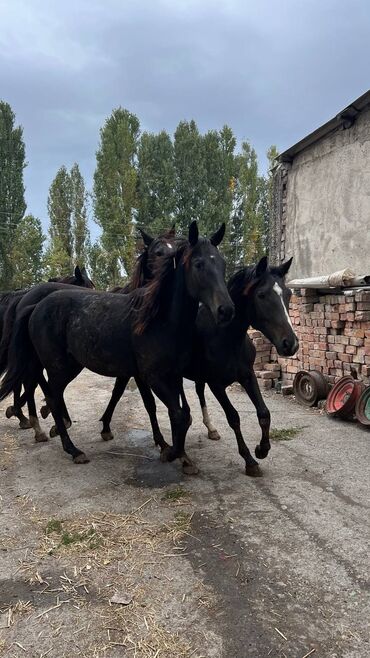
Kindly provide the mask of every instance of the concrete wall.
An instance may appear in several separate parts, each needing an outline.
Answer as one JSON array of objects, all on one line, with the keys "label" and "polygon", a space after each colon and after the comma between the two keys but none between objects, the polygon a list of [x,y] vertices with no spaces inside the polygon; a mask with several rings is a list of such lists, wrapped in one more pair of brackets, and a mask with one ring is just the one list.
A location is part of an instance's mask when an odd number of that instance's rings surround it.
[{"label": "concrete wall", "polygon": [[306,149],[295,157],[288,173],[285,230],[285,257],[295,256],[289,278],[322,275],[351,266],[358,274],[370,274],[370,109],[364,111],[351,128],[333,133]]}]

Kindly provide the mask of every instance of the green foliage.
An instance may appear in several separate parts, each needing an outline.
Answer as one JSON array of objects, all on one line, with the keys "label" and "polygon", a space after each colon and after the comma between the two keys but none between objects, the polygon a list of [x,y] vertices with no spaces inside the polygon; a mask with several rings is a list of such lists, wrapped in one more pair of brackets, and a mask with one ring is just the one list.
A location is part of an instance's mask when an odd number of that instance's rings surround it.
[{"label": "green foliage", "polygon": [[139,226],[144,227],[153,235],[158,235],[170,227],[174,220],[175,204],[175,182],[174,149],[171,139],[167,132],[163,131],[158,134],[144,132],[141,137],[138,152],[138,180],[137,221]]},{"label": "green foliage", "polygon": [[12,285],[13,288],[23,288],[35,284],[41,280],[43,273],[43,245],[45,238],[43,234],[40,220],[31,215],[26,215],[19,223],[15,230],[11,252],[10,256],[11,258],[13,272]]},{"label": "green foliage", "polygon": [[50,239],[45,258],[47,271],[50,276],[61,276],[70,274],[73,267],[73,243],[72,222],[71,218],[72,210],[72,188],[71,177],[64,164],[58,171],[50,187],[47,205],[50,221],[49,233]]},{"label": "green foliage", "polygon": [[129,275],[133,267],[135,246],[133,231],[133,222],[134,210],[137,204],[136,194],[137,178],[136,158],[139,133],[139,120],[135,115],[122,108],[118,108],[113,111],[111,115],[106,121],[100,133],[100,144],[96,155],[97,159],[97,165],[94,176],[94,198],[95,220],[103,229],[101,240],[102,245],[106,252],[111,285],[119,283],[122,277],[122,270]]},{"label": "green foliage", "polygon": [[87,223],[87,196],[84,181],[76,162],[69,173],[64,165],[58,171],[50,187],[48,201],[48,210],[50,219],[49,240],[45,255],[45,266],[48,276],[64,276],[70,274],[77,263],[82,267],[86,265],[89,234]]},{"label": "green foliage", "polygon": [[174,157],[176,177],[175,186],[176,212],[176,223],[179,232],[185,234],[191,221],[201,219],[207,188],[206,178],[207,174],[204,159],[203,140],[194,121],[187,122],[182,120],[176,128],[174,140]]},{"label": "green foliage", "polygon": [[74,248],[74,263],[82,267],[87,265],[87,249],[89,234],[87,223],[87,196],[85,188],[84,180],[80,172],[78,164],[76,162],[72,167],[70,172],[72,203],[71,201],[72,219],[73,242]]},{"label": "green foliage", "polygon": [[107,290],[112,286],[112,282],[110,269],[110,265],[107,253],[102,246],[100,241],[96,241],[96,242],[88,246],[87,251],[90,276],[94,283],[97,289]]},{"label": "green foliage", "polygon": [[15,115],[8,103],[0,101],[0,289],[7,289],[11,288],[13,275],[12,248],[15,231],[25,212],[26,206],[24,195],[23,172],[26,165],[25,158],[25,147],[23,139],[23,128],[15,125]]}]

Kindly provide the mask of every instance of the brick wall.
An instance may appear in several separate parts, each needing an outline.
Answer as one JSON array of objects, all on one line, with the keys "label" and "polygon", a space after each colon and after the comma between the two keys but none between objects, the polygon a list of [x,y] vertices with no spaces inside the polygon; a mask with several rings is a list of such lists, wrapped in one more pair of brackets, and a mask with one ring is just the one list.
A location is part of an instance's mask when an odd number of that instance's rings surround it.
[{"label": "brick wall", "polygon": [[355,369],[359,379],[363,380],[366,384],[370,384],[370,291],[348,291],[344,294],[319,296],[318,291],[309,289],[302,289],[291,297],[290,315],[294,329],[299,339],[300,346],[296,356],[287,359],[278,357],[274,348],[259,332],[251,331],[250,335],[257,349],[255,369],[261,388],[271,388],[280,377],[286,383],[290,383],[299,370],[317,370],[322,373],[330,383],[334,383],[342,376],[351,373],[351,369]]}]

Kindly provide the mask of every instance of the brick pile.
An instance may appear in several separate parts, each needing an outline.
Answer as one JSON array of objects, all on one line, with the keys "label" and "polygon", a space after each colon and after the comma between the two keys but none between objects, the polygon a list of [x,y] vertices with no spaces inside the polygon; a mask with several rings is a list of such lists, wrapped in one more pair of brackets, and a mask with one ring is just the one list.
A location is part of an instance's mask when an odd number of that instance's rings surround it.
[{"label": "brick pile", "polygon": [[261,332],[255,330],[251,330],[247,333],[252,340],[256,349],[256,355],[254,367],[255,372],[259,386],[263,389],[270,389],[275,386],[276,382],[280,380],[281,376],[281,368],[279,364],[276,360],[271,358],[272,352],[272,346],[270,342]]},{"label": "brick pile", "polygon": [[283,383],[288,383],[293,380],[296,373],[300,370],[316,370],[322,373],[329,383],[334,383],[344,375],[352,374],[356,370],[358,378],[368,384],[370,383],[370,291],[361,291],[349,290],[345,293],[321,295],[316,290],[302,289],[291,297],[290,315],[294,329],[300,341],[300,348],[294,357],[286,359],[276,357],[281,367]]}]

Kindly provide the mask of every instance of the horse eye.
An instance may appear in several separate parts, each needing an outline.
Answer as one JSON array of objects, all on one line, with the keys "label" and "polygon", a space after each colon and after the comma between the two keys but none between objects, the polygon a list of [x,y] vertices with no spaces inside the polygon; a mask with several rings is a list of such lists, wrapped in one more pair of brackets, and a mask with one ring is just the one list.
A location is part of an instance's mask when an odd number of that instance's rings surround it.
[{"label": "horse eye", "polygon": [[257,296],[258,296],[259,299],[264,299],[265,297],[265,293],[261,292],[259,292]]},{"label": "horse eye", "polygon": [[201,261],[196,261],[195,264],[196,269],[200,270],[203,269],[203,262]]}]

